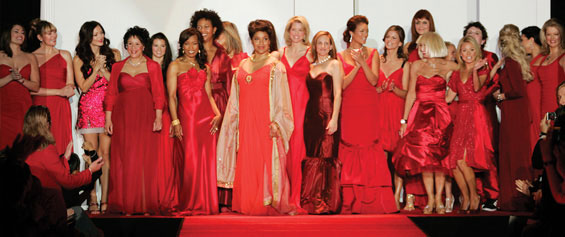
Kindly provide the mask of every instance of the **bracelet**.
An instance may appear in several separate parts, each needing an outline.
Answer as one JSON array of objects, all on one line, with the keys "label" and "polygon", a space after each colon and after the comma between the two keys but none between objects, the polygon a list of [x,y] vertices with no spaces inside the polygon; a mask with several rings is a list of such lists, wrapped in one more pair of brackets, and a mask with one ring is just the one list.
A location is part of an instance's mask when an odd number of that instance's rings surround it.
[{"label": "bracelet", "polygon": [[172,121],[171,124],[171,125],[176,126],[176,125],[180,125],[180,123],[179,119],[176,119]]}]

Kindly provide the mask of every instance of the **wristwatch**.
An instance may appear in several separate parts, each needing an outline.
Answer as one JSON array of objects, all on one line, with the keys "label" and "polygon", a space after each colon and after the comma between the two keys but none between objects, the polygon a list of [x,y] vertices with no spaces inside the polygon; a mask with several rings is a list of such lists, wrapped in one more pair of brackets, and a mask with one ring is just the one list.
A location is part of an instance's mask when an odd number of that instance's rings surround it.
[{"label": "wristwatch", "polygon": [[403,119],[401,119],[400,122],[402,124],[407,124],[407,120]]}]

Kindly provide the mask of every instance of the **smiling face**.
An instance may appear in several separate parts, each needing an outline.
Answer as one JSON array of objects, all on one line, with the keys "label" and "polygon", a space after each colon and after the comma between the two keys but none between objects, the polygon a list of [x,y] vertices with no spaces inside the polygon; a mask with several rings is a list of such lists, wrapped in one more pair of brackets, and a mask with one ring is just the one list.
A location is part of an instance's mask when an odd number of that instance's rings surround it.
[{"label": "smiling face", "polygon": [[100,47],[104,45],[105,34],[100,26],[96,26],[93,30],[93,36],[92,38],[91,45]]},{"label": "smiling face", "polygon": [[301,22],[294,22],[289,30],[290,38],[293,44],[298,43],[302,43],[304,40],[305,34],[305,30]]},{"label": "smiling face", "polygon": [[425,18],[419,18],[414,21],[416,32],[420,35],[422,35],[430,31],[430,21]]},{"label": "smiling face", "polygon": [[561,35],[559,31],[556,27],[551,26],[546,28],[545,35],[546,41],[550,48],[556,47],[560,47],[561,41]]},{"label": "smiling face", "polygon": [[152,51],[153,57],[161,58],[164,57],[166,50],[166,42],[162,39],[154,39],[152,45]]},{"label": "smiling face", "polygon": [[185,56],[189,58],[195,58],[198,52],[199,48],[198,36],[196,35],[192,35],[184,42],[182,46],[183,50]]},{"label": "smiling face", "polygon": [[261,31],[257,31],[253,36],[252,40],[252,44],[254,48],[255,52],[255,53],[260,54],[268,53],[270,49],[270,42],[269,35],[265,32]]},{"label": "smiling face", "polygon": [[321,35],[317,40],[316,45],[316,49],[318,57],[319,58],[325,58],[329,53],[332,48],[332,45],[330,39],[327,35]]},{"label": "smiling face", "polygon": [[126,46],[128,52],[131,57],[136,58],[140,57],[144,54],[143,53],[145,47],[144,46],[137,36],[130,36],[132,37],[128,38]]},{"label": "smiling face", "polygon": [[367,24],[362,22],[362,23],[357,24],[355,31],[351,32],[350,30],[351,38],[352,36],[351,41],[352,43],[355,42],[361,45],[364,45],[366,42],[368,35],[368,26]]},{"label": "smiling face", "polygon": [[477,53],[472,43],[468,42],[464,42],[461,46],[460,50],[460,54],[461,58],[465,63],[470,64],[474,62],[476,58]]},{"label": "smiling face", "polygon": [[11,30],[11,43],[18,45],[22,45],[25,39],[25,32],[24,28],[20,25],[14,25]]},{"label": "smiling face", "polygon": [[41,35],[38,35],[38,39],[48,46],[55,47],[57,40],[57,29],[55,28],[49,28],[42,32]]},{"label": "smiling face", "polygon": [[204,42],[209,42],[213,40],[214,35],[216,31],[216,27],[213,26],[212,21],[204,18],[202,18],[197,21],[197,30],[202,34]]},{"label": "smiling face", "polygon": [[386,49],[391,50],[395,50],[402,46],[402,42],[400,42],[400,38],[398,32],[394,30],[389,30],[391,31],[388,31],[385,37],[384,41]]}]

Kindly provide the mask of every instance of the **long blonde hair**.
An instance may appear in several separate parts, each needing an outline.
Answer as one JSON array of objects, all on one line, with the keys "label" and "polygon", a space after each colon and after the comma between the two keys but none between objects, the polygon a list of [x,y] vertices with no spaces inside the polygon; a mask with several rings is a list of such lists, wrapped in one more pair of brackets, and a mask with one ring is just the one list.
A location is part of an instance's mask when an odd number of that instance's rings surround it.
[{"label": "long blonde hair", "polygon": [[471,36],[465,36],[459,41],[458,46],[456,50],[456,58],[460,69],[466,69],[466,67],[465,63],[462,59],[461,54],[461,49],[463,44],[466,43],[471,43],[473,47],[475,50],[475,57],[474,62],[476,62],[480,59],[482,58],[482,50],[477,41]]},{"label": "long blonde hair", "polygon": [[498,43],[502,54],[504,57],[508,57],[514,60],[520,64],[522,73],[523,79],[529,82],[529,81],[534,80],[530,70],[530,67],[526,59],[526,54],[525,50],[521,44],[521,39],[520,32],[518,27],[512,24],[507,24],[500,30],[499,35],[499,39]]},{"label": "long blonde hair", "polygon": [[27,136],[37,138],[37,137],[42,138],[40,143],[40,149],[45,149],[48,145],[55,144],[55,140],[50,130],[51,124],[51,118],[50,113],[48,108],[40,105],[41,106],[31,106],[27,112],[24,118],[23,131],[24,136]]},{"label": "long blonde hair", "polygon": [[565,43],[564,30],[563,26],[557,19],[553,18],[552,18],[545,22],[540,32],[540,39],[542,47],[541,46],[541,51],[543,55],[547,55],[550,53],[550,49],[546,39],[546,32],[549,27],[553,27],[557,29],[559,32],[561,40],[560,45],[562,49],[565,49]]},{"label": "long blonde hair", "polygon": [[225,49],[228,54],[237,54],[243,51],[242,43],[239,34],[238,30],[235,24],[231,22],[227,21],[225,21],[222,23],[224,27],[225,45]]}]

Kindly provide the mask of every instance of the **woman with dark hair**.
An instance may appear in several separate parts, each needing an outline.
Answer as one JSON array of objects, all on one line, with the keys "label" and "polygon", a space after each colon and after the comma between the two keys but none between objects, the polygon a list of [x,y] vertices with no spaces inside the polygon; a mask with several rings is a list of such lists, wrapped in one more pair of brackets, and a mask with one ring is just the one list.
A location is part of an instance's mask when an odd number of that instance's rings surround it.
[{"label": "woman with dark hair", "polygon": [[111,78],[104,102],[106,114],[105,125],[106,132],[112,136],[111,147],[111,165],[108,198],[108,211],[129,214],[154,214],[159,211],[158,184],[156,177],[157,173],[157,160],[159,149],[155,144],[159,143],[159,132],[162,128],[162,112],[166,103],[165,99],[161,68],[158,63],[143,55],[143,51],[149,40],[149,32],[144,28],[136,26],[128,29],[124,37],[124,45],[130,56],[112,66]]},{"label": "woman with dark hair", "polygon": [[108,84],[110,77],[110,72],[113,64],[121,58],[119,51],[109,47],[109,41],[105,36],[105,30],[97,21],[90,21],[83,24],[79,32],[79,42],[76,48],[76,54],[73,60],[73,64],[75,75],[75,80],[81,92],[78,111],[77,126],[78,133],[83,135],[85,142],[89,142],[97,152],[98,155],[106,161],[100,179],[101,192],[100,205],[97,204],[96,189],[91,190],[89,209],[94,214],[107,211],[107,196],[109,167],[110,137],[104,133],[105,117],[103,103]]},{"label": "woman with dark hair", "polygon": [[343,72],[341,63],[337,58],[337,53],[334,41],[330,33],[326,31],[320,31],[313,37],[312,52],[314,61],[306,78],[306,85],[310,96],[306,106],[306,111],[304,121],[304,140],[306,148],[306,157],[302,163],[302,183],[301,206],[311,214],[323,214],[338,213],[341,203],[339,178],[341,170],[341,164],[337,156],[340,136],[338,125],[341,101],[343,78]]},{"label": "woman with dark hair", "polygon": [[530,26],[521,30],[521,44],[526,52],[526,59],[529,63],[533,78],[531,81],[527,82],[526,88],[533,121],[533,136],[531,136],[532,147],[535,147],[539,137],[534,135],[540,134],[540,128],[534,123],[544,118],[545,114],[542,114],[541,109],[542,102],[541,93],[542,95],[541,83],[537,73],[539,66],[535,66],[534,63],[544,56],[541,53],[540,28],[536,26]]},{"label": "woman with dark hair", "polygon": [[[383,148],[385,152],[385,156],[388,160],[389,153],[393,152],[400,137],[398,133],[400,126],[399,122],[402,117],[403,108],[407,90],[409,77],[409,63],[407,64],[407,59],[403,51],[403,47],[405,36],[403,28],[397,25],[393,25],[387,29],[383,38],[385,45],[385,49],[380,61],[379,81],[377,85],[376,89],[379,94],[379,116],[377,124]],[[403,184],[402,178],[395,174],[394,179],[395,189],[394,196],[397,208],[400,209],[399,199]]]},{"label": "woman with dark hair", "polygon": [[207,56],[203,44],[203,38],[199,31],[194,28],[188,28],[179,35],[179,57],[171,63],[167,73],[167,83],[169,102],[169,108],[171,113],[174,137],[176,138],[174,159],[177,166],[179,204],[177,210],[184,215],[218,214],[218,200],[216,184],[216,136],[221,120],[221,115],[212,95],[211,88],[211,74],[210,67],[206,65]]},{"label": "woman with dark hair", "polygon": [[39,48],[33,48],[33,54],[37,59],[39,67],[40,79],[40,89],[36,92],[32,92],[34,105],[46,105],[52,113],[53,123],[51,130],[54,136],[56,142],[57,152],[62,155],[65,152],[66,146],[72,139],[72,118],[70,104],[68,98],[75,94],[72,61],[72,57],[68,51],[55,48],[57,39],[57,30],[55,26],[48,21],[39,20],[32,23],[30,35],[35,40],[40,40]]},{"label": "woman with dark hair", "polygon": [[[174,167],[173,156],[174,139],[172,136],[171,118],[167,104],[165,104],[162,116],[163,129],[160,133],[159,144],[158,146],[160,149],[158,161],[158,182],[160,206],[161,210],[165,213],[171,212],[178,203],[177,185],[175,179]],[[172,60],[172,51],[168,40],[164,34],[160,32],[153,35],[149,40],[148,47],[145,48],[145,54],[150,58],[160,64],[164,81],[165,96],[167,93],[167,89],[166,76],[167,70]]]},{"label": "woman with dark hair", "polygon": [[522,45],[526,51],[527,57],[529,62],[535,61],[535,58],[539,56],[541,53],[541,48],[542,44],[540,38],[540,33],[541,29],[539,27],[535,26],[530,26],[521,30],[521,41]]},{"label": "woman with dark hair", "polygon": [[217,149],[217,178],[219,187],[233,188],[233,196],[232,207],[234,211],[249,215],[275,215],[296,213],[296,208],[294,204],[289,202],[290,191],[288,178],[286,174],[286,153],[288,149],[288,142],[293,130],[293,115],[288,84],[284,66],[270,53],[277,50],[276,35],[273,24],[266,20],[256,20],[249,23],[248,29],[254,50],[253,55],[243,61],[236,72],[231,90],[230,97],[220,132]]},{"label": "woman with dark hair", "polygon": [[338,156],[343,166],[341,177],[341,183],[343,194],[343,205],[341,210],[342,214],[361,213],[390,213],[396,211],[391,185],[391,180],[379,135],[376,121],[378,120],[378,94],[375,88],[379,78],[380,57],[376,49],[364,47],[368,36],[368,21],[366,17],[361,15],[357,15],[350,18],[347,23],[346,29],[343,33],[343,39],[349,47],[337,55],[344,69],[343,97],[341,112],[341,138]]},{"label": "woman with dark hair", "polygon": [[417,48],[417,44],[416,42],[421,35],[428,32],[435,32],[435,25],[433,17],[429,11],[425,9],[420,9],[422,10],[417,11],[413,17],[411,24],[411,42],[405,45],[404,48],[405,55],[408,55],[408,61],[413,62],[420,59]]},{"label": "woman with dark hair", "polygon": [[28,109],[32,104],[32,99],[29,91],[34,92],[39,91],[39,72],[36,58],[31,54],[25,52],[21,49],[25,44],[26,35],[24,26],[18,24],[13,24],[0,34],[0,135],[0,150],[11,144],[14,140],[22,131],[23,119]]},{"label": "woman with dark hair", "polygon": [[207,9],[201,9],[203,10],[196,11],[191,18],[190,26],[197,29],[201,33],[204,40],[204,48],[207,53],[207,63],[211,70],[212,76],[211,80],[212,92],[215,101],[222,115],[223,115],[227,104],[229,90],[232,76],[230,59],[225,50],[216,40],[224,30],[221,19],[215,11]]}]

